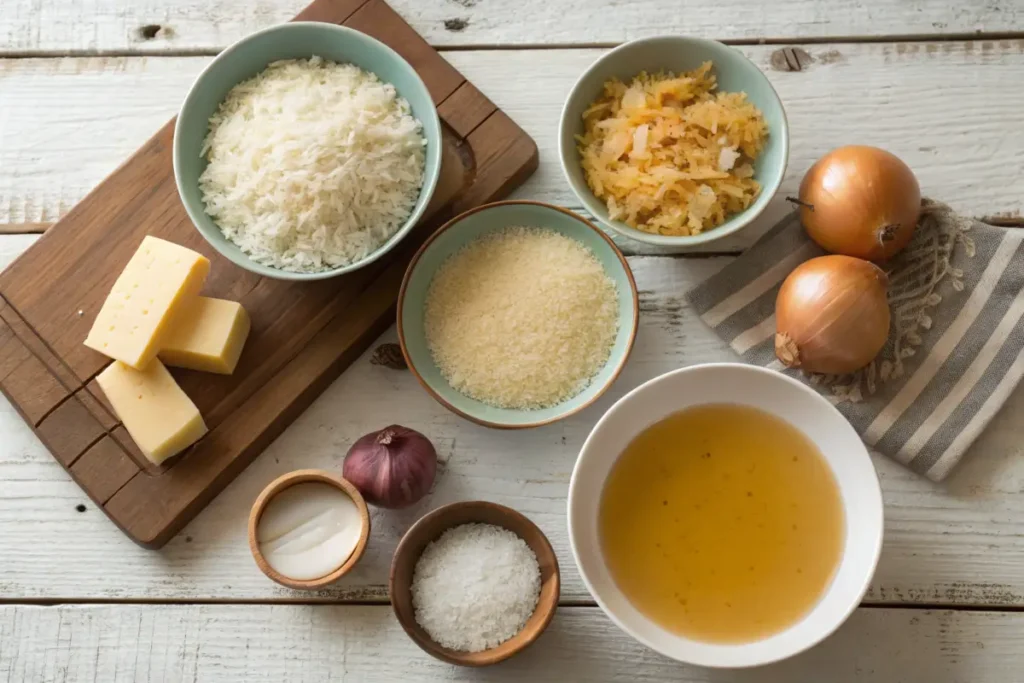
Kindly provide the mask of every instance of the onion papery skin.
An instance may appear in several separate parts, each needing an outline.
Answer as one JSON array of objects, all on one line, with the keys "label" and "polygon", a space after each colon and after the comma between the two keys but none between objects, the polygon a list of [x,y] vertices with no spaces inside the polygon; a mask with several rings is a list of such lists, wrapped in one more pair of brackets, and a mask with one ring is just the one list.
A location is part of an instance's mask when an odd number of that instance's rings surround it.
[{"label": "onion papery skin", "polygon": [[867,261],[840,255],[829,255],[812,259],[798,266],[787,278],[780,289],[776,303],[776,355],[785,366],[810,372],[839,375],[856,372],[875,359],[884,346],[889,334],[891,318],[886,296],[887,276],[879,267]]},{"label": "onion papery skin", "polygon": [[911,169],[895,155],[879,148],[864,146],[846,146],[833,150],[817,161],[805,175],[801,183],[799,198],[801,222],[811,239],[828,252],[883,263],[906,247],[912,238],[920,215],[921,197],[919,184]]}]

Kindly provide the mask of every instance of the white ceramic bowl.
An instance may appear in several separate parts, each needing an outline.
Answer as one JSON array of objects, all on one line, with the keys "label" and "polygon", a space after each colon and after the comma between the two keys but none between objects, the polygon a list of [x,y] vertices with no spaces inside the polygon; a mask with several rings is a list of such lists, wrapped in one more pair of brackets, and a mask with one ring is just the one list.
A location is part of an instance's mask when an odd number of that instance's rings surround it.
[{"label": "white ceramic bowl", "polygon": [[[866,447],[850,424],[828,401],[802,383],[772,370],[740,364],[704,364],[677,370],[648,381],[619,400],[598,422],[584,444],[573,471],[568,496],[568,529],[573,555],[588,590],[607,615],[627,633],[645,645],[673,659],[702,666],[736,668],[766,664],[790,657],[818,643],[839,627],[859,604],[874,574],[882,544],[883,528],[883,505],[878,479]],[[692,640],[664,629],[638,611],[616,585],[605,564],[598,535],[598,512],[601,494],[610,469],[629,442],[646,427],[679,410],[706,403],[729,403],[753,406],[788,421],[809,437],[824,455],[838,483],[845,513],[846,539],[837,573],[821,599],[802,619],[785,630],[761,640],[739,644],[714,644]]]}]

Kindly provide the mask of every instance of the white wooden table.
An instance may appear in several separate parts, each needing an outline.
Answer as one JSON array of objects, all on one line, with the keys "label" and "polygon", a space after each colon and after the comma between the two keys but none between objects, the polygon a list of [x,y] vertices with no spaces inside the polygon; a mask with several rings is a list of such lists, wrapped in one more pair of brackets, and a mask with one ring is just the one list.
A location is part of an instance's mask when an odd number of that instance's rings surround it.
[{"label": "white wooden table", "polygon": [[[0,397],[0,681],[434,681],[900,681],[985,683],[1021,680],[1024,672],[1024,390],[1017,391],[945,485],[932,484],[876,457],[886,499],[886,538],[881,563],[864,605],[837,634],[810,652],[778,666],[736,674],[680,666],[638,646],[619,632],[592,603],[570,557],[564,515],[568,479],[579,447],[594,421],[616,398],[645,379],[689,363],[731,358],[682,302],[685,290],[721,267],[785,208],[776,205],[765,222],[708,255],[659,254],[625,243],[642,294],[641,330],[628,368],[608,396],[572,420],[532,431],[508,434],[477,427],[448,413],[424,393],[409,374],[372,366],[364,356],[166,548],[154,553],[129,542],[73,483],[4,400]],[[887,147],[913,166],[925,192],[970,215],[1019,224],[1024,202],[1024,0],[951,3],[946,0],[717,0],[392,0],[393,7],[537,140],[541,170],[515,195],[574,206],[557,164],[554,143],[559,109],[577,74],[608,47],[639,36],[676,32],[732,41],[767,72],[786,104],[792,134],[790,170],[780,194],[792,193],[810,162],[834,145],[857,142]],[[2,0],[0,7],[0,269],[16,257],[174,113],[192,79],[219,49],[252,31],[290,18],[305,0]],[[413,520],[437,505],[470,497],[496,501],[518,508],[544,528],[558,552],[564,577],[563,604],[547,634],[527,653],[486,671],[462,671],[428,658],[407,639],[387,606],[386,574],[396,541]],[[371,545],[354,575],[330,591],[308,596],[284,590],[264,578],[251,560],[245,538],[246,515],[257,492],[279,473],[302,467],[337,468],[353,439],[392,421],[421,430],[433,439],[445,463],[434,494],[410,510],[374,514]],[[799,72],[772,67],[772,53],[784,47],[800,47],[814,60]]]}]

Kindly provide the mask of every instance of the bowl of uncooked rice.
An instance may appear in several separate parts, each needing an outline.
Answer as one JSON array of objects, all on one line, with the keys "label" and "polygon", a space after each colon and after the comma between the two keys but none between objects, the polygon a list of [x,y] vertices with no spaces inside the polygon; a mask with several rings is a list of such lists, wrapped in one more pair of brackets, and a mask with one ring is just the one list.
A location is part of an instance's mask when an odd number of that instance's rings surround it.
[{"label": "bowl of uncooked rice", "polygon": [[196,81],[183,106],[175,131],[175,173],[182,201],[198,229],[216,249],[237,264],[259,274],[282,279],[318,279],[342,274],[376,261],[408,233],[424,211],[435,186],[440,166],[440,129],[436,111],[425,86],[410,65],[388,47],[357,31],[334,25],[299,22],[279,26],[252,35],[220,54]]}]

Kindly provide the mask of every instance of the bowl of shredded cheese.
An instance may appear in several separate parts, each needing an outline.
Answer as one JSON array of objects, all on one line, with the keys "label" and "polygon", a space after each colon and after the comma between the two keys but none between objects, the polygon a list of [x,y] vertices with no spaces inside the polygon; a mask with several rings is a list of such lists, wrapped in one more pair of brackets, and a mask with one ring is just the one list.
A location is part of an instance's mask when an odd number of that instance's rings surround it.
[{"label": "bowl of shredded cheese", "polygon": [[198,230],[217,251],[242,268],[276,279],[313,280],[337,276],[370,264],[393,248],[414,226],[424,212],[437,183],[441,162],[440,122],[431,95],[413,67],[391,48],[359,31],[327,23],[294,21],[254,33],[219,54],[198,77],[184,101],[175,126],[173,149],[175,179],[183,205]]},{"label": "bowl of shredded cheese", "polygon": [[782,103],[767,77],[741,51],[715,41],[667,35],[634,41],[607,52],[584,72],[568,96],[560,119],[559,156],[567,180],[584,207],[603,223],[628,238],[657,245],[681,247],[703,244],[739,231],[760,215],[779,188],[788,162],[788,126]]},{"label": "bowl of shredded cheese", "polygon": [[557,421],[584,409],[604,393],[621,371],[632,348],[638,321],[638,294],[630,268],[615,244],[593,224],[566,209],[532,201],[505,201],[474,208],[448,222],[424,244],[409,265],[399,294],[397,322],[399,340],[408,366],[431,395],[455,413],[485,426],[511,429],[533,427]]}]

